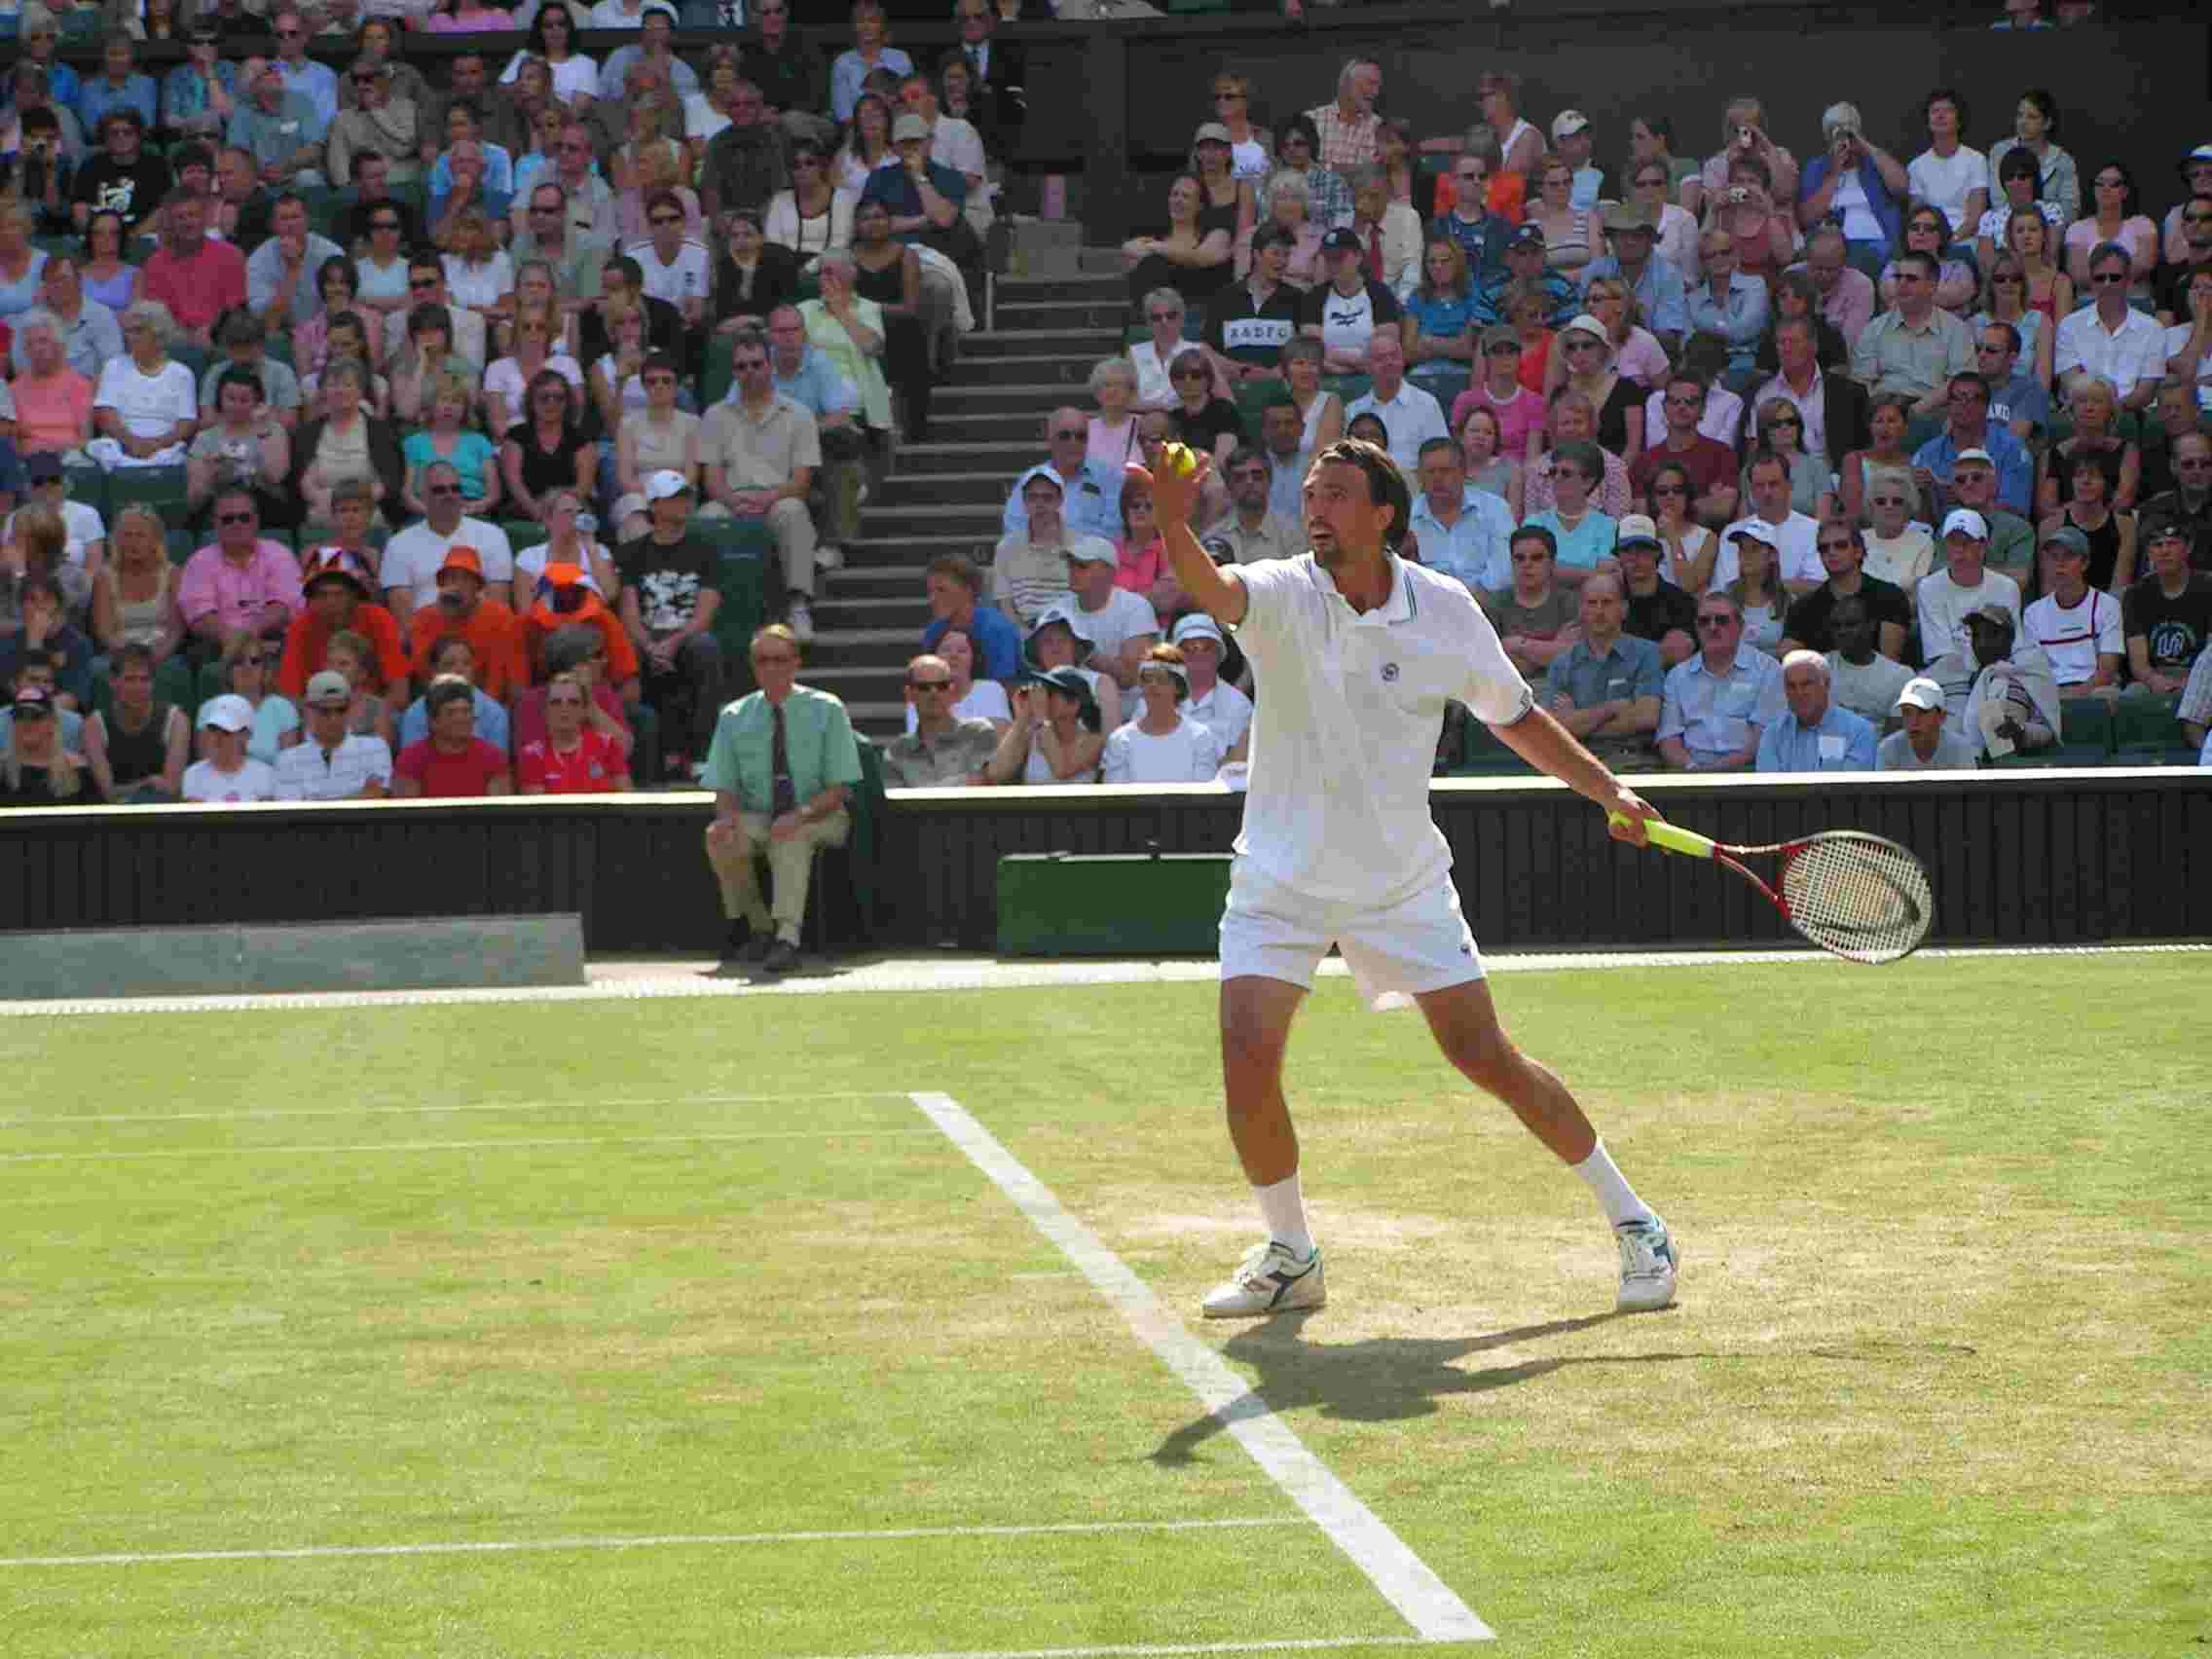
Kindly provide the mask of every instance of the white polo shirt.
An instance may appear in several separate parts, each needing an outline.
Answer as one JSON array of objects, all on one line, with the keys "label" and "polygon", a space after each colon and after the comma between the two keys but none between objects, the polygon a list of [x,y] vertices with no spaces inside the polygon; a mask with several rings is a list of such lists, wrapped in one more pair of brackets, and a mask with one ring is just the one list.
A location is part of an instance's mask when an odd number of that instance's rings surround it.
[{"label": "white polo shirt", "polygon": [[1316,900],[1384,907],[1448,877],[1452,854],[1428,808],[1430,780],[1446,701],[1457,699],[1489,724],[1511,724],[1533,708],[1533,693],[1504,653],[1494,631],[1461,583],[1392,557],[1393,587],[1386,603],[1363,614],[1353,611],[1310,552],[1298,558],[1238,567],[1249,604],[1235,635],[1264,689],[1252,724],[1249,792],[1235,851],[1263,875]]},{"label": "white polo shirt", "polygon": [[511,582],[515,570],[509,538],[496,523],[463,515],[451,536],[439,535],[423,520],[392,536],[382,553],[377,580],[383,589],[409,588],[416,607],[434,605],[436,598],[436,575],[451,545],[463,544],[478,552],[487,585]]}]

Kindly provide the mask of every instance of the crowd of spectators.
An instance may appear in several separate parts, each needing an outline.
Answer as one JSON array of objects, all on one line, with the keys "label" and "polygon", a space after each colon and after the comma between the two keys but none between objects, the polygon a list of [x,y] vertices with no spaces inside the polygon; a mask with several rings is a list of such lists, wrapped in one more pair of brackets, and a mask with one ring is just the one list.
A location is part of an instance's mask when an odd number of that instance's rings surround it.
[{"label": "crowd of spectators", "polygon": [[[792,34],[788,0],[737,8],[655,0],[538,4],[131,3],[52,10],[34,0],[11,16],[16,55],[0,97],[0,671],[34,724],[53,708],[62,765],[7,768],[9,801],[212,799],[599,791],[699,774],[723,695],[716,551],[733,536],[765,548],[764,611],[809,641],[818,572],[835,566],[892,441],[928,435],[932,389],[975,316],[999,162],[1024,109],[1018,53],[995,41],[996,6],[954,0],[960,45],[922,64],[889,44],[883,10],[863,0],[835,60]],[[97,72],[57,55],[65,29],[103,41]],[[432,33],[483,37],[425,53],[407,50]],[[175,43],[163,66],[141,67],[142,43]],[[678,26],[722,37],[676,52]]]},{"label": "crowd of spectators", "polygon": [[[1417,500],[1399,550],[1466,582],[1556,711],[1621,766],[1783,770],[1972,763],[2058,746],[2071,703],[2181,698],[2212,625],[2212,143],[2177,154],[2172,176],[2144,188],[2121,161],[2075,160],[2059,143],[2065,111],[2045,88],[2018,89],[2003,134],[1954,87],[1928,92],[1909,138],[1885,149],[1849,101],[1815,110],[1824,147],[1802,163],[1773,139],[1759,96],[1726,98],[1714,154],[1677,158],[1667,121],[1639,114],[1613,134],[1579,108],[1532,124],[1516,76],[1483,74],[1473,127],[1425,138],[1382,111],[1382,69],[1358,57],[1341,64],[1332,100],[1266,121],[1254,76],[1223,73],[1159,228],[1124,244],[1133,316],[1147,337],[1090,378],[1097,412],[1056,412],[1043,461],[1018,480],[985,589],[1017,625],[1052,606],[1055,554],[1074,596],[1108,543],[1116,585],[1152,605],[1163,640],[1185,608],[1165,589],[1141,488],[1117,494],[1119,466],[1173,437],[1216,458],[1203,541],[1224,559],[1271,558],[1294,547],[1305,459],[1340,435],[1370,438],[1397,462]],[[1906,734],[1929,682],[1941,690],[1945,743],[1878,744]],[[1062,496],[1045,536],[1023,531],[1019,509],[1049,476]],[[2004,27],[2075,26],[2084,7],[2047,19],[2023,0]],[[2205,708],[2183,700],[2174,741],[2203,742]],[[1064,782],[1109,776],[1098,764],[1051,769]],[[1032,708],[1029,754],[1051,729]]]}]

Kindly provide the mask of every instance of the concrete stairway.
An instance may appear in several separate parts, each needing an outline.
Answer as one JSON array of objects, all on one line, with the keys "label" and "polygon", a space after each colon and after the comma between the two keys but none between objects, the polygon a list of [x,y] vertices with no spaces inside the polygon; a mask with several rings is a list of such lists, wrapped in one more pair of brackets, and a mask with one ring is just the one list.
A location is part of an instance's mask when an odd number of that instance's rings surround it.
[{"label": "concrete stairway", "polygon": [[1126,290],[1121,276],[1110,273],[1037,279],[997,279],[989,328],[967,336],[947,381],[935,393],[929,443],[898,446],[886,477],[862,510],[862,538],[845,547],[843,568],[826,573],[814,608],[817,636],[807,653],[806,682],[843,697],[858,730],[881,738],[903,729],[903,676],[929,614],[924,588],[927,564],[949,551],[987,563],[998,538],[1002,508],[1016,473],[1045,457],[1045,417],[1062,403],[1088,409],[1088,375],[1097,359],[1121,351]]}]

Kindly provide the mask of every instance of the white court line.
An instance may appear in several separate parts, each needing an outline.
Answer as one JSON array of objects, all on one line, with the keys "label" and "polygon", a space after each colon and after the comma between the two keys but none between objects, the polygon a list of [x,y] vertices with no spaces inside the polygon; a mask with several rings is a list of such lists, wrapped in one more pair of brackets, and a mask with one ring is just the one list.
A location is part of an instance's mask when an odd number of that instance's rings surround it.
[{"label": "white court line", "polygon": [[110,1162],[313,1155],[346,1155],[578,1147],[634,1146],[786,1140],[842,1140],[887,1138],[930,1138],[926,1131],[894,1129],[872,1130],[812,1129],[623,1137],[538,1137],[516,1139],[396,1142],[320,1145],[228,1146],[127,1152],[48,1152],[0,1154],[0,1163]]},{"label": "white court line", "polygon": [[798,1107],[814,1101],[868,1099],[906,1099],[903,1090],[854,1090],[803,1094],[711,1094],[607,1099],[590,1101],[539,1099],[523,1101],[387,1106],[279,1109],[147,1114],[57,1115],[0,1117],[0,1125],[64,1125],[85,1124],[250,1121],[352,1116],[524,1113],[556,1110],[612,1110],[679,1106],[735,1104],[770,1104]]},{"label": "white court line", "polygon": [[374,1545],[123,1553],[0,1558],[0,1567],[8,1569],[227,1562],[377,1558],[546,1552],[611,1551],[676,1547],[715,1547],[1141,1532],[1271,1529],[1308,1525],[1301,1517],[1268,1517],[1179,1521],[1140,1521],[773,1532],[566,1537],[535,1540],[455,1541]]},{"label": "white court line", "polygon": [[[236,1012],[286,1012],[611,1001],[644,1001],[962,990],[1129,983],[1211,982],[1219,978],[1218,961],[1208,958],[1017,962],[895,958],[840,964],[830,976],[798,974],[779,981],[754,982],[712,977],[702,969],[667,977],[611,976],[578,986],[121,998],[0,1002],[0,1018],[48,1018],[86,1015]],[[1781,964],[1826,964],[1854,974],[1815,947],[1731,951],[1648,951],[1484,954],[1488,973],[1605,971],[1655,967],[1691,969]],[[2138,945],[2027,946],[1923,949],[1913,959],[1932,961],[1984,957],[2119,955],[2207,951],[2212,945],[2184,942]],[[1348,970],[1333,958],[1316,970],[1322,977],[1343,977]]]},{"label": "white court line", "polygon": [[926,1654],[899,1653],[825,1656],[821,1659],[1170,1659],[1174,1656],[1275,1652],[1306,1652],[1371,1646],[1419,1647],[1471,1639],[1394,1635],[1386,1637],[1262,1640],[1209,1643],[1107,1645],[966,1651]]},{"label": "white court line", "polygon": [[[963,1107],[941,1091],[914,1091],[910,1098],[1121,1313],[1140,1340],[1181,1380],[1257,1463],[1361,1570],[1424,1641],[1491,1640],[1495,1635],[1398,1536],[1310,1453],[1293,1431],[1216,1351],[1191,1335],[1145,1283]],[[1181,1651],[1236,1651],[1233,1645]],[[1157,1648],[1089,1651],[1178,1651]]]}]

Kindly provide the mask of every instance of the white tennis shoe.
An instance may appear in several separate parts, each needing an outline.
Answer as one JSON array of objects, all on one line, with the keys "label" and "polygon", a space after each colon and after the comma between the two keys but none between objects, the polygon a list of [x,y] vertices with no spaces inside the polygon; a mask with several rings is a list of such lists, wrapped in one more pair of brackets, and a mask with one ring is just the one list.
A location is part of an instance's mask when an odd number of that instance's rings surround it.
[{"label": "white tennis shoe", "polygon": [[1200,1308],[1207,1318],[1244,1317],[1320,1309],[1327,1301],[1319,1248],[1302,1260],[1286,1244],[1271,1239],[1253,1248],[1234,1275],[1204,1298]]},{"label": "white tennis shoe", "polygon": [[1649,1310],[1665,1308],[1675,1300],[1680,1256],[1662,1219],[1652,1214],[1648,1219],[1618,1224],[1614,1230],[1621,1260],[1620,1285],[1616,1307],[1621,1311]]}]

